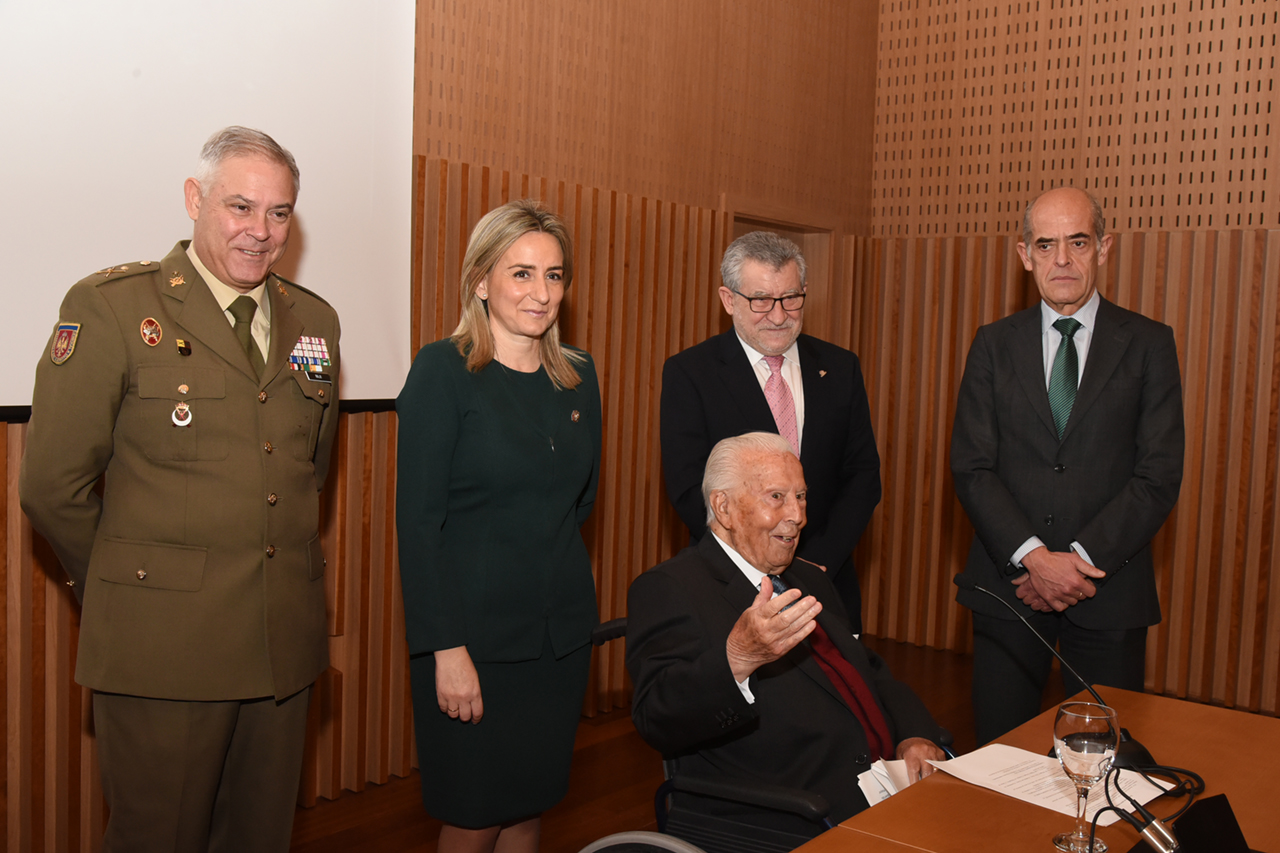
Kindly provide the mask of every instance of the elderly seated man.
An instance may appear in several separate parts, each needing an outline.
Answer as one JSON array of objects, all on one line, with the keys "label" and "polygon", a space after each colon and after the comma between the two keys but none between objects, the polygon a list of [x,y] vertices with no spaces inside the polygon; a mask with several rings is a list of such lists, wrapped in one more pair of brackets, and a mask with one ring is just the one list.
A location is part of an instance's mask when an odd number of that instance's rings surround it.
[{"label": "elderly seated man", "polygon": [[[883,660],[862,645],[850,630],[848,616],[828,576],[818,566],[793,557],[806,520],[804,471],[788,442],[774,433],[751,433],[719,441],[708,457],[702,487],[711,535],[636,579],[629,590],[626,664],[635,685],[632,716],[640,735],[667,758],[677,758],[682,773],[747,780],[808,790],[823,795],[831,805],[830,820],[839,822],[868,807],[856,778],[879,758],[905,758],[912,780],[935,771],[926,760],[946,757],[933,740],[941,731],[914,691],[893,678]],[[698,809],[812,836],[818,828],[787,816],[769,816],[709,799]]]}]

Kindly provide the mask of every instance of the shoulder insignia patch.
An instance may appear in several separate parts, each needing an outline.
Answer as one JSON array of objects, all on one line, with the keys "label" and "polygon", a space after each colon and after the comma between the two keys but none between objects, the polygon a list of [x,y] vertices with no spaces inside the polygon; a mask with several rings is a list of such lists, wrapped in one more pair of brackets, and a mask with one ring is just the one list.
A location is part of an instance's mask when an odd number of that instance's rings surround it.
[{"label": "shoulder insignia patch", "polygon": [[77,323],[60,323],[56,328],[50,354],[52,362],[56,365],[60,365],[67,361],[74,352],[81,324]]}]

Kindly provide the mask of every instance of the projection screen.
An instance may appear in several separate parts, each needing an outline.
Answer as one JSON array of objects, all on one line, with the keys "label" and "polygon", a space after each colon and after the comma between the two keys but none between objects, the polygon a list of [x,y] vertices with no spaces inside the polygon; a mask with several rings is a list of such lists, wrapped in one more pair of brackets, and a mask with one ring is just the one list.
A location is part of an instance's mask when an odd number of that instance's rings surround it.
[{"label": "projection screen", "polygon": [[200,147],[213,130],[233,123],[263,129],[292,151],[301,167],[301,189],[290,249],[276,271],[325,297],[339,311],[343,329],[342,396],[347,399],[382,399],[395,397],[408,370],[414,27],[414,0],[378,0],[368,3],[304,0],[0,0],[0,109],[4,122],[1,171],[6,202],[1,208],[3,333],[0,337],[0,406],[28,406],[37,358],[43,358],[63,294],[77,280],[103,267],[139,260],[158,260],[192,231],[182,200],[182,182],[193,173]]}]

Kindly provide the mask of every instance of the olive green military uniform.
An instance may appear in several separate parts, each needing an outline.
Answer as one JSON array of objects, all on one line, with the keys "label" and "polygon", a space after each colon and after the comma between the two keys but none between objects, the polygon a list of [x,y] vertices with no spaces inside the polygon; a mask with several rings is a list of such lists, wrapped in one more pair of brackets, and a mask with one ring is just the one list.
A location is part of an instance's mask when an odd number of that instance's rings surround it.
[{"label": "olive green military uniform", "polygon": [[[138,727],[147,747],[174,735],[159,728],[203,727],[197,715],[173,723],[164,709],[189,703],[232,702],[233,715],[285,707],[328,666],[323,554],[318,533],[319,489],[325,480],[337,427],[338,319],[332,308],[317,296],[272,274],[265,283],[270,301],[270,350],[260,380],[216,299],[186,256],[183,241],[163,261],[131,263],[101,271],[76,284],[65,297],[51,344],[40,360],[20,486],[23,510],[56,551],[82,605],[76,680],[98,692],[96,701],[115,696],[184,701],[155,704],[159,717],[116,702],[117,714]],[[136,744],[104,741],[104,720],[97,719],[112,826],[134,808],[110,801],[115,787],[168,787],[190,783],[165,781],[152,756],[132,759]],[[228,793],[214,788],[220,810],[227,796],[250,800],[269,796],[254,785],[282,787],[290,804],[297,794],[307,693],[289,714],[302,725],[275,775]],[[163,837],[171,828],[155,813],[136,816]],[[167,849],[183,849],[186,828],[177,827]],[[305,349],[312,364],[303,370],[292,364]],[[129,849],[149,849],[137,838],[128,838]],[[136,763],[133,769],[108,766],[112,762]],[[105,474],[101,499],[93,486]],[[193,740],[185,728],[174,740]]]}]

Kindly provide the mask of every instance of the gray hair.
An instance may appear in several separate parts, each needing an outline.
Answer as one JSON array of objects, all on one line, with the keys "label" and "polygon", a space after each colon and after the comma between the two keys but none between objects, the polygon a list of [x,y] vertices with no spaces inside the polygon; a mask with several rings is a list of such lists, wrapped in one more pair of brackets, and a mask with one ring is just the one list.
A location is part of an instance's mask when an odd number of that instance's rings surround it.
[{"label": "gray hair", "polygon": [[[1097,240],[1101,241],[1106,233],[1105,217],[1101,205],[1093,195],[1084,190],[1073,188],[1085,195],[1090,205],[1093,224],[1094,235]],[[1044,193],[1029,202],[1025,209],[1022,224],[1022,235],[1023,243],[1029,246],[1034,238],[1031,220],[1033,209]]]},{"label": "gray hair", "polygon": [[710,497],[713,491],[730,491],[747,480],[741,457],[752,451],[760,453],[785,453],[794,456],[794,451],[789,441],[777,433],[763,432],[752,432],[720,440],[713,448],[707,461],[702,482],[702,495],[707,511],[707,524],[714,520],[714,514],[711,508]]},{"label": "gray hair", "polygon": [[806,263],[800,248],[792,241],[775,233],[766,231],[753,231],[734,240],[726,250],[721,263],[721,273],[722,283],[736,294],[741,292],[741,272],[744,264],[750,260],[770,266],[775,271],[780,270],[788,263],[793,261],[797,264],[801,289],[806,286]]},{"label": "gray hair", "polygon": [[202,195],[207,194],[215,182],[218,171],[223,161],[231,157],[241,156],[260,157],[287,168],[291,174],[295,199],[300,187],[300,173],[293,155],[264,132],[239,126],[230,126],[214,133],[203,146],[194,176],[201,187]]}]

